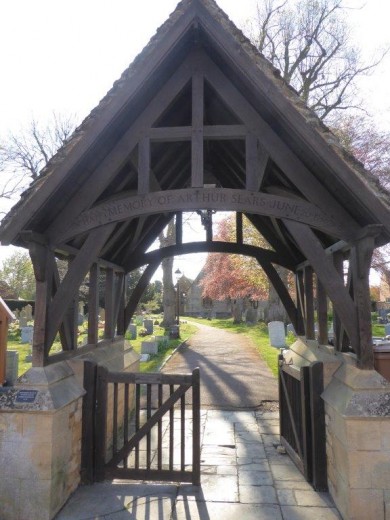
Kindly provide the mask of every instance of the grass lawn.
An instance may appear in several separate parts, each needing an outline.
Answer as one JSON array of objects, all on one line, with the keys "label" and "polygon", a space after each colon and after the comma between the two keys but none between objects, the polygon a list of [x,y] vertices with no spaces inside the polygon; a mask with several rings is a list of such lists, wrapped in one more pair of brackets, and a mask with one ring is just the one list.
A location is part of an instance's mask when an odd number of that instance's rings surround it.
[{"label": "grass lawn", "polygon": [[[158,354],[154,355],[151,355],[149,361],[140,363],[140,372],[156,372],[162,364],[165,359],[182,343],[191,337],[196,331],[196,326],[188,323],[182,323],[180,326],[180,331],[181,339],[169,340],[166,346],[160,345]],[[136,352],[140,355],[142,341],[147,341],[150,336],[140,337],[139,335],[136,340],[130,340],[130,334],[126,332],[126,337]],[[164,329],[158,326],[154,325],[154,335],[164,335]]]},{"label": "grass lawn", "polygon": [[[189,318],[189,320],[214,327],[221,328],[234,333],[242,334],[251,339],[257,348],[261,357],[267,364],[276,378],[278,371],[278,359],[279,349],[275,348],[270,345],[268,333],[268,326],[264,323],[259,323],[256,325],[246,325],[246,323],[236,324],[233,323],[233,319],[215,319],[209,320],[194,318]],[[287,345],[291,345],[295,340],[294,335],[290,334],[287,337]]]}]

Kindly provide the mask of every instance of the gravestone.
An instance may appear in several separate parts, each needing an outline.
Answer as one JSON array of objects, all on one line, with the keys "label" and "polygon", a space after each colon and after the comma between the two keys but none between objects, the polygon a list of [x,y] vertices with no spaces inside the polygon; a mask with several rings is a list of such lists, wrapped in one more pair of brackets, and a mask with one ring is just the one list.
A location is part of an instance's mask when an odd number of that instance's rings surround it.
[{"label": "gravestone", "polygon": [[248,308],[246,312],[246,323],[251,324],[255,324],[257,321],[257,312],[256,310],[252,308]]},{"label": "gravestone", "polygon": [[25,327],[21,327],[21,342],[22,344],[26,344],[27,343],[32,344],[33,338],[33,330],[34,330],[32,326],[23,326]]},{"label": "gravestone", "polygon": [[158,345],[157,341],[143,341],[141,344],[141,354],[157,354],[158,352]]},{"label": "gravestone", "polygon": [[26,316],[28,321],[32,321],[33,317],[32,314],[32,307],[29,303],[24,309],[26,313]]},{"label": "gravestone", "polygon": [[384,327],[385,331],[385,336],[389,336],[390,334],[390,324],[386,324]]},{"label": "gravestone", "polygon": [[153,320],[147,319],[146,318],[143,322],[143,325],[146,330],[147,334],[149,335],[153,334]]},{"label": "gravestone", "polygon": [[103,308],[99,308],[99,315],[100,321],[106,322],[105,321],[105,309]]},{"label": "gravestone", "polygon": [[14,386],[17,380],[18,376],[19,353],[16,351],[7,350],[6,355],[6,380],[8,386]]},{"label": "gravestone", "polygon": [[286,347],[286,342],[284,322],[278,321],[268,322],[268,327],[270,342],[271,346],[278,348]]},{"label": "gravestone", "polygon": [[24,309],[20,312],[19,319],[19,326],[20,328],[27,327],[27,315],[25,309]]},{"label": "gravestone", "polygon": [[172,339],[179,339],[180,337],[180,329],[179,325],[171,325],[169,331],[169,338]]},{"label": "gravestone", "polygon": [[17,309],[13,311],[13,313],[16,319],[19,320],[20,315],[20,311]]},{"label": "gravestone", "polygon": [[128,330],[130,333],[130,339],[133,340],[137,339],[137,326],[134,324],[130,324],[128,328]]}]

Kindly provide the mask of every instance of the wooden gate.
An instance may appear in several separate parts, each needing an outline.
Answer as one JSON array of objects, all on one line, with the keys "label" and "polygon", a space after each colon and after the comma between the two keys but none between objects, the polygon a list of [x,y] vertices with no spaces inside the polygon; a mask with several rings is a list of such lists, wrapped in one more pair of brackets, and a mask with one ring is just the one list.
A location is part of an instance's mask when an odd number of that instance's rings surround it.
[{"label": "wooden gate", "polygon": [[279,391],[280,413],[280,426],[281,444],[285,447],[287,452],[313,488],[318,491],[327,491],[326,445],[325,430],[325,417],[324,406],[321,396],[323,389],[323,363],[316,362],[308,366],[300,367],[286,364],[282,355],[279,355]]},{"label": "wooden gate", "polygon": [[[195,369],[191,374],[134,373],[110,372],[105,367],[97,367],[95,438],[95,482],[113,478],[158,481],[191,482],[195,485],[200,485],[200,399],[199,368]],[[135,410],[131,413],[132,403],[135,396]]]}]

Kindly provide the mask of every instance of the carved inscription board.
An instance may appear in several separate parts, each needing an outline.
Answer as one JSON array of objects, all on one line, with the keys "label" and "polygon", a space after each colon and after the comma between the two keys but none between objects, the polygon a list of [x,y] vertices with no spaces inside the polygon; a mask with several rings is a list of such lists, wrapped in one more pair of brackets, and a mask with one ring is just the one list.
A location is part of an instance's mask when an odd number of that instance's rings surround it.
[{"label": "carved inscription board", "polygon": [[261,193],[221,188],[190,188],[190,189],[155,192],[147,194],[112,199],[84,212],[72,222],[64,234],[59,237],[58,243],[64,242],[79,234],[109,223],[123,221],[144,215],[182,211],[191,211],[199,209],[209,209],[221,211],[233,211],[271,216],[278,218],[289,219],[304,223],[340,238],[345,236],[341,226],[332,216],[325,213],[312,204],[290,198]]}]

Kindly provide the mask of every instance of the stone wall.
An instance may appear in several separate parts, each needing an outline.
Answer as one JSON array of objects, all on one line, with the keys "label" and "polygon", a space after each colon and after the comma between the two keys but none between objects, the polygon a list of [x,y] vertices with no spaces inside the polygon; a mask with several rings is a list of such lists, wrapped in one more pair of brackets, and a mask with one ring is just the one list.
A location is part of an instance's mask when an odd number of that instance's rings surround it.
[{"label": "stone wall", "polygon": [[[107,342],[82,358],[58,363],[42,368],[32,368],[6,393],[0,395],[0,520],[51,520],[61,508],[80,482],[82,422],[83,382],[83,360],[87,358],[116,371],[139,370],[139,358],[128,344],[122,341]],[[29,392],[35,398],[30,402],[18,402],[19,391]]]},{"label": "stone wall", "polygon": [[[65,362],[48,367],[30,370],[8,394],[3,394],[0,400],[0,458],[1,462],[0,483],[0,517],[9,520],[50,520],[63,505],[69,496],[76,488],[80,479],[82,413],[82,398],[84,391],[77,383],[72,372]],[[30,403],[18,403],[17,398],[19,389],[37,391],[35,402]]]},{"label": "stone wall", "polygon": [[390,384],[374,371],[361,371],[352,364],[345,363],[339,369],[324,393],[326,416],[328,476],[329,489],[344,519],[353,520],[390,520]]},{"label": "stone wall", "polygon": [[327,465],[329,490],[344,520],[390,520],[390,383],[375,371],[364,371],[357,368],[355,355],[337,353],[333,347],[320,345],[315,341],[298,338],[289,350],[284,351],[285,361],[299,367],[321,360],[324,364],[324,391],[322,395],[325,405]]}]

